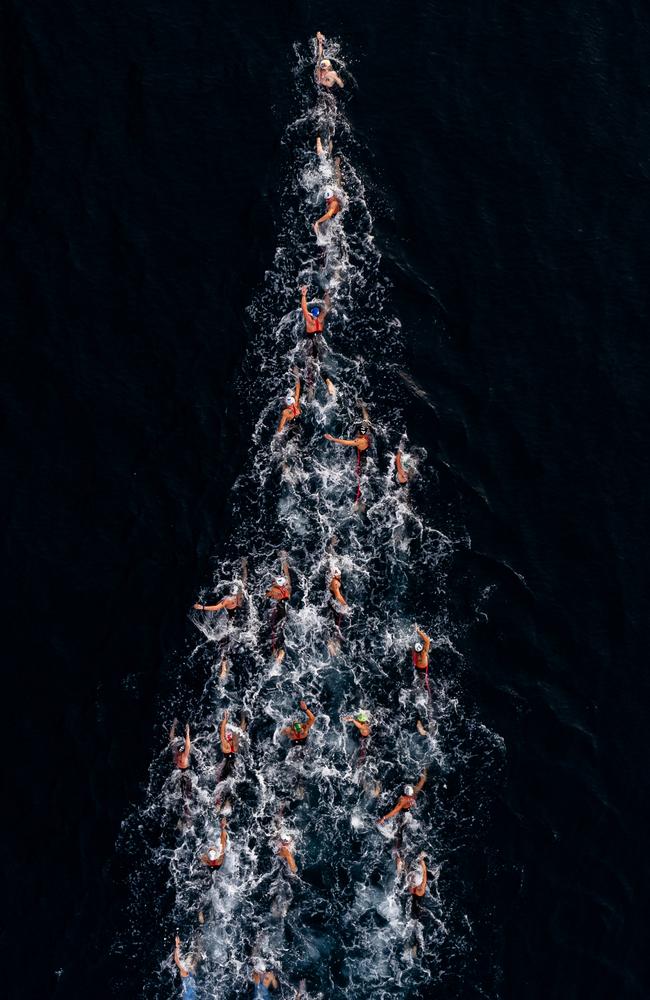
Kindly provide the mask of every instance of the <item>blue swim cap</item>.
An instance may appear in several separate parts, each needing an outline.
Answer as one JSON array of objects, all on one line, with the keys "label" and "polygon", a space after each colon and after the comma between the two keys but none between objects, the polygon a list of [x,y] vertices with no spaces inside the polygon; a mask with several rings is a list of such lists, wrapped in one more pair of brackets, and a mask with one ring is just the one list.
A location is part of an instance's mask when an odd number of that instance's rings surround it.
[{"label": "blue swim cap", "polygon": [[319,316],[321,310],[318,306],[314,306],[310,311],[311,315],[315,317]]}]

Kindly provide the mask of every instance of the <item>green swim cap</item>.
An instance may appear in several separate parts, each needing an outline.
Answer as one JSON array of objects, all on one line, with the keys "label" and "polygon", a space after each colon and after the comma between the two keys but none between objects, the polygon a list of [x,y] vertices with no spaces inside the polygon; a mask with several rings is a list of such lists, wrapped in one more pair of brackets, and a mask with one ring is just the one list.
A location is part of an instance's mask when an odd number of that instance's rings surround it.
[{"label": "green swim cap", "polygon": [[356,718],[358,722],[364,723],[368,722],[368,716],[366,712],[362,710],[357,714]]},{"label": "green swim cap", "polygon": [[298,733],[302,731],[302,726],[300,723],[296,722],[293,727],[296,732]]}]

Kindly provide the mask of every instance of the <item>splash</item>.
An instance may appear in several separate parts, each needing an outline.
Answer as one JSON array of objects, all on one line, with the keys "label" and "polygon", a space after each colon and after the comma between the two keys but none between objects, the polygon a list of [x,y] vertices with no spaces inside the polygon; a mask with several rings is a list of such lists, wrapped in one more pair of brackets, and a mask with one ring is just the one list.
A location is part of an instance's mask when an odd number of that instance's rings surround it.
[{"label": "splash", "polygon": [[[191,725],[191,768],[174,770],[167,745],[152,766],[145,804],[125,826],[126,849],[139,858],[132,877],[136,898],[155,869],[167,886],[147,918],[167,935],[147,996],[179,996],[182,983],[169,956],[170,928],[179,928],[182,963],[192,972],[198,996],[226,999],[252,992],[251,970],[272,969],[286,990],[305,980],[304,995],[338,998],[416,996],[442,979],[451,957],[472,951],[472,928],[457,901],[458,865],[451,860],[479,825],[481,786],[503,753],[499,739],[463,710],[457,680],[463,661],[448,605],[447,567],[464,539],[450,537],[418,512],[417,491],[436,489],[424,449],[408,440],[402,410],[404,383],[426,396],[404,369],[402,327],[392,310],[362,176],[352,162],[358,144],[338,96],[314,92],[314,52],[297,47],[294,75],[299,110],[284,134],[290,165],[280,197],[282,220],[274,261],[248,311],[252,337],[238,385],[253,428],[246,469],[231,493],[235,530],[216,577],[197,603],[213,605],[213,595],[230,595],[239,605],[229,610],[191,612],[199,640],[184,669],[205,671],[206,681],[199,703],[185,709]],[[324,332],[308,338],[299,304],[301,285],[307,285],[309,302],[329,309]],[[413,808],[378,826],[407,783],[414,784],[426,768],[428,779]],[[414,670],[415,607],[431,643],[429,671]],[[323,210],[325,190],[334,188],[343,210],[315,235],[310,224]],[[290,744],[284,729],[307,718],[301,700],[317,717],[304,744]],[[428,869],[427,892],[420,898],[408,891],[407,877],[422,857]],[[351,440],[367,426],[371,445],[364,454],[324,439],[325,432]],[[285,398],[300,382],[299,415],[276,433]],[[225,710],[237,753],[223,756],[219,729]],[[345,718],[362,710],[368,714],[371,736],[363,739]],[[278,602],[266,596],[275,578],[286,575],[291,596]],[[223,827],[227,832],[225,858],[218,868],[204,864],[210,850],[219,855]],[[337,43],[329,42],[328,54],[351,80]],[[397,482],[395,457],[398,451],[410,478],[404,486]],[[344,604],[330,590],[335,568],[340,574]],[[460,790],[447,795],[450,775]]]}]

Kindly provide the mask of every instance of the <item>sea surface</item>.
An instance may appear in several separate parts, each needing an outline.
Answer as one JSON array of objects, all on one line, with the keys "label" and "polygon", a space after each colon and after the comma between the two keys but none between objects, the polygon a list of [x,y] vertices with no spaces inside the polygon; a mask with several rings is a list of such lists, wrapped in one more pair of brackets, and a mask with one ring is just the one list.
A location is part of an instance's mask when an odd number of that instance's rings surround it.
[{"label": "sea surface", "polygon": [[[404,546],[368,610],[371,625],[393,614],[403,640],[409,611],[436,629],[431,673],[440,724],[422,830],[440,871],[423,958],[394,989],[394,996],[504,1000],[645,998],[649,995],[647,797],[648,197],[650,174],[650,31],[646,8],[632,4],[284,3],[7,4],[1,26],[3,393],[4,441],[6,809],[3,853],[6,997],[175,997],[170,954],[186,886],[170,876],[171,834],[163,829],[167,733],[172,716],[206,719],[212,667],[191,605],[223,586],[247,543],[252,567],[266,567],[287,526],[299,533],[290,497],[260,458],[272,432],[274,364],[292,352],[289,338],[275,352],[274,322],[296,307],[300,267],[327,272],[302,221],[311,195],[308,160],[316,134],[310,39],[318,28],[337,44],[347,86],[337,98],[338,142],[349,184],[350,277],[331,337],[344,386],[358,377],[379,428],[376,485],[384,482],[387,456],[405,431],[422,473],[412,498],[425,548]],[[389,934],[409,916],[383,911],[382,838],[343,833],[338,817],[331,838],[348,861],[334,877],[317,857],[294,899],[311,937],[290,921],[283,996],[305,975],[311,995],[391,996],[372,976],[404,966]],[[242,968],[225,959],[208,996],[246,995],[247,956],[263,946],[252,931],[282,893],[257,886],[248,916],[228,929],[241,953]],[[382,516],[372,537],[347,526],[360,580],[379,570],[374,543],[396,524]],[[387,801],[400,782],[401,745],[376,758]],[[372,684],[387,721],[398,664],[391,660]],[[372,867],[373,900],[349,895],[360,864]],[[246,698],[241,675],[213,710]],[[355,563],[343,565],[354,594]],[[250,673],[257,706],[266,696]],[[333,898],[334,911],[308,903]],[[313,621],[294,622],[311,637]]]}]

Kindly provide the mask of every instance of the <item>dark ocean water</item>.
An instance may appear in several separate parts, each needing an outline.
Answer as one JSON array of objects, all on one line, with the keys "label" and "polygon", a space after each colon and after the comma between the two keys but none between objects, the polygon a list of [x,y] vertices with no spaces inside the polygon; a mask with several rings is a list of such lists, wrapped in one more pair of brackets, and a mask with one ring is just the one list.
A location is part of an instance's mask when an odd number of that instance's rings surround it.
[{"label": "dark ocean water", "polygon": [[137,996],[166,951],[133,959],[125,940],[130,863],[114,846],[163,740],[160,706],[173,688],[188,636],[187,610],[229,530],[228,491],[242,467],[250,434],[234,385],[251,331],[244,312],[273,257],[285,156],[280,140],[292,109],[293,46],[318,28],[341,39],[354,80],[344,95],[375,217],[376,238],[408,344],[408,367],[431,399],[405,399],[411,440],[426,447],[439,475],[440,497],[466,526],[473,547],[455,562],[449,590],[471,617],[478,595],[489,589],[465,641],[464,697],[506,744],[506,773],[467,864],[480,905],[472,963],[432,996],[601,999],[647,997],[647,655],[647,324],[650,36],[642,5],[423,4],[410,10],[395,4],[130,5],[8,4],[2,22],[2,186],[5,452],[6,700],[9,775],[3,880],[10,898],[5,945],[9,997]]}]

